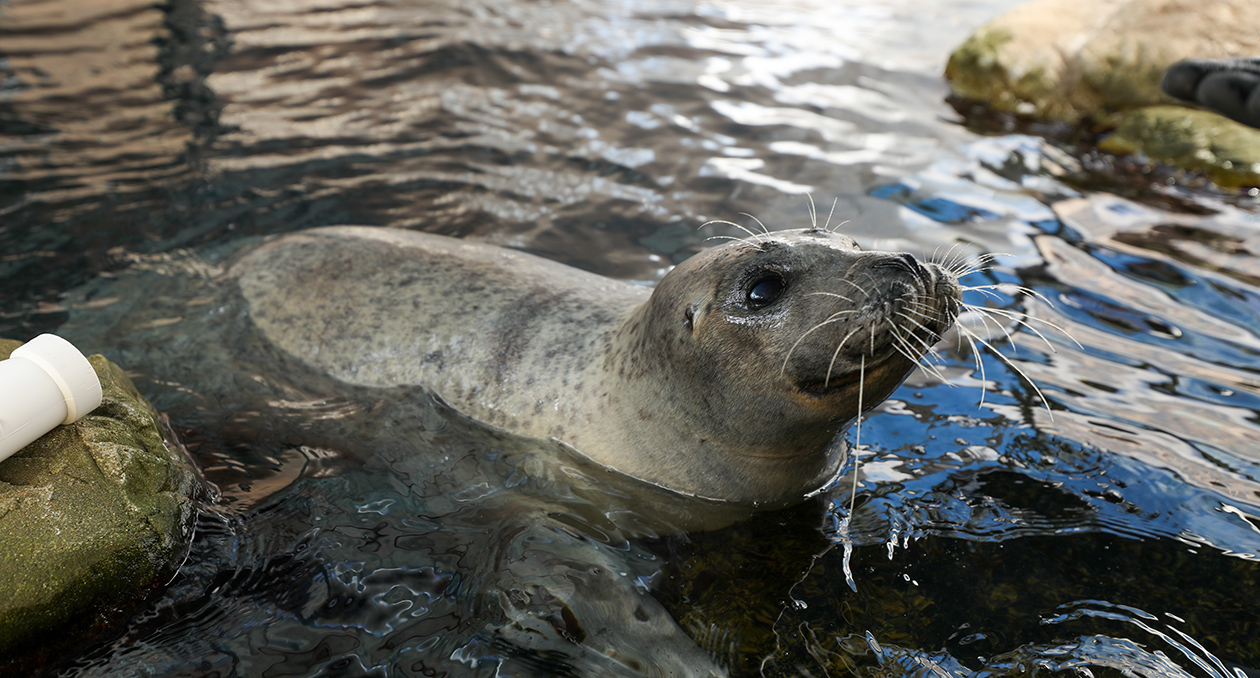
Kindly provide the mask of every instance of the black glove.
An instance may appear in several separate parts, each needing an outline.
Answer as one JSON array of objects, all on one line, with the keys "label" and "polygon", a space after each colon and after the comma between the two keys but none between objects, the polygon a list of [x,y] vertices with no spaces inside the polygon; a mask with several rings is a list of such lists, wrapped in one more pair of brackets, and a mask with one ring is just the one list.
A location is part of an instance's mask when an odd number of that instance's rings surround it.
[{"label": "black glove", "polygon": [[1188,59],[1173,64],[1165,71],[1161,84],[1162,89],[1173,97],[1195,103],[1249,126],[1260,128],[1260,57],[1210,60],[1206,59]]}]

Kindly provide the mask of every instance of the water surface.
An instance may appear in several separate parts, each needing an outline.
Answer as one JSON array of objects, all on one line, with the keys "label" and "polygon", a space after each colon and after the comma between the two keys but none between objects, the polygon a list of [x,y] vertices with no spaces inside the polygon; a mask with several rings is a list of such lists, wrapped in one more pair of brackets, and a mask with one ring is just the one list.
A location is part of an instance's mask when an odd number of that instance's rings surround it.
[{"label": "water surface", "polygon": [[[142,390],[168,415],[223,496],[205,513],[186,568],[121,629],[50,669],[50,674],[108,676],[649,675],[667,660],[713,662],[738,675],[1260,675],[1260,227],[1255,197],[976,121],[966,122],[945,102],[944,59],[972,28],[1017,2],[716,2],[631,0],[404,2],[180,0],[170,3],[53,1],[0,6],[0,335],[22,339],[59,329],[130,367]],[[538,448],[483,429],[412,391],[362,394],[273,359],[234,382],[196,362],[252,341],[214,313],[229,306],[208,288],[217,262],[245,238],[337,223],[401,226],[516,247],[617,278],[649,283],[707,243],[703,221],[752,213],[773,229],[808,225],[807,193],[866,246],[920,252],[1006,253],[970,284],[1019,283],[1038,293],[968,298],[1062,326],[1075,340],[1034,321],[1042,334],[973,321],[1038,387],[989,354],[947,342],[933,371],[918,372],[862,425],[856,510],[850,513],[852,472],[816,500],[715,531],[648,537],[599,512],[607,507],[537,461]],[[573,564],[562,575],[615,600],[648,592],[694,641],[696,654],[621,632],[599,637],[585,608],[551,622],[542,608],[505,616],[543,554]],[[605,641],[636,661],[612,662],[575,650],[576,633],[590,646]],[[134,305],[147,308],[147,327],[104,323]]]}]

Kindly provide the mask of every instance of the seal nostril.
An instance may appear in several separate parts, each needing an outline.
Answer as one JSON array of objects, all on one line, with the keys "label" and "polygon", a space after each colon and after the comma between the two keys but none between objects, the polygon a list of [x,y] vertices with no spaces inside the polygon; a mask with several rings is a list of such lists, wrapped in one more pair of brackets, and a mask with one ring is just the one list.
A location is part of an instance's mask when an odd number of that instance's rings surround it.
[{"label": "seal nostril", "polygon": [[918,276],[923,277],[925,272],[919,262],[913,255],[907,253],[903,253],[898,256],[907,268]]},{"label": "seal nostril", "polygon": [[915,257],[908,253],[890,254],[883,260],[876,264],[875,267],[884,268],[897,268],[905,270],[913,274],[921,279],[927,279],[927,273]]}]

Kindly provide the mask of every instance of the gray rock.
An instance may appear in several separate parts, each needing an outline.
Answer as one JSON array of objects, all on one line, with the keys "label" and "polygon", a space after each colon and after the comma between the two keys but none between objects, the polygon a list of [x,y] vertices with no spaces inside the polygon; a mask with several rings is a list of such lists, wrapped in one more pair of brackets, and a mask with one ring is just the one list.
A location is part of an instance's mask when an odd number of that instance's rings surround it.
[{"label": "gray rock", "polygon": [[[184,560],[191,540],[199,496],[206,488],[183,450],[166,431],[157,412],[137,391],[121,369],[98,354],[88,358],[103,383],[103,402],[95,411],[72,424],[58,427],[0,464],[0,624],[0,672],[34,672],[65,647],[84,640],[128,614],[147,594],[170,579]],[[0,359],[6,358],[21,342],[0,339]]]}]

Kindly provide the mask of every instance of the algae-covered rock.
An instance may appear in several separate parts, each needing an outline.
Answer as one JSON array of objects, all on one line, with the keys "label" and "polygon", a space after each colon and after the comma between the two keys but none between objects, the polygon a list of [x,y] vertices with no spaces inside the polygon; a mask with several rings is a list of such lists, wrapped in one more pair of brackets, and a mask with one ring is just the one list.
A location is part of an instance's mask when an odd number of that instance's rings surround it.
[{"label": "algae-covered rock", "polygon": [[1256,26],[1252,0],[1207,0],[1190,4],[1179,0],[1036,0],[1019,7],[980,28],[952,54],[945,71],[955,93],[961,97],[984,102],[996,110],[1051,121],[1076,123],[1086,119],[1097,120],[1138,107],[1175,102],[1160,90],[1161,73],[1171,64],[1185,58],[1214,58],[1260,55],[1260,32]]},{"label": "algae-covered rock", "polygon": [[1254,185],[1260,175],[1260,131],[1236,123],[1214,113],[1175,106],[1151,106],[1127,114],[1113,133],[1101,141],[1099,147],[1114,153],[1141,152],[1151,159],[1185,169],[1203,172],[1222,186]]},{"label": "algae-covered rock", "polygon": [[[1102,134],[1119,129],[1123,137],[1107,147],[1114,151],[1141,152],[1148,157],[1186,169],[1200,170],[1228,184],[1255,183],[1256,176],[1238,172],[1238,161],[1231,158],[1229,167],[1219,144],[1246,136],[1247,128],[1219,116],[1190,114],[1174,123],[1176,102],[1159,89],[1163,73],[1169,65],[1186,58],[1219,58],[1260,55],[1260,38],[1253,0],[1206,0],[1189,4],[1180,0],[1033,0],[983,26],[952,54],[945,71],[956,97],[981,103],[992,110],[1034,120],[1088,126],[1090,131]],[[1194,146],[1190,152],[1167,153],[1169,146]],[[1173,158],[1198,158],[1190,165]],[[1154,105],[1162,109],[1147,112]]]},{"label": "algae-covered rock", "polygon": [[1075,57],[1096,25],[1110,17],[1125,0],[1042,0],[1023,5],[978,29],[950,56],[945,73],[955,94],[966,99],[983,102],[996,111],[1047,120],[1077,122],[1083,114],[1095,110],[1099,102],[1095,93],[1081,87],[1079,67]]},{"label": "algae-covered rock", "polygon": [[[0,464],[0,672],[35,669],[66,646],[82,640],[125,615],[156,587],[166,582],[183,562],[191,539],[201,481],[182,449],[164,436],[158,415],[119,367],[97,354],[88,358],[103,383],[103,402],[95,411],[71,425],[61,425]],[[0,339],[0,359],[6,358],[21,342]]]}]

